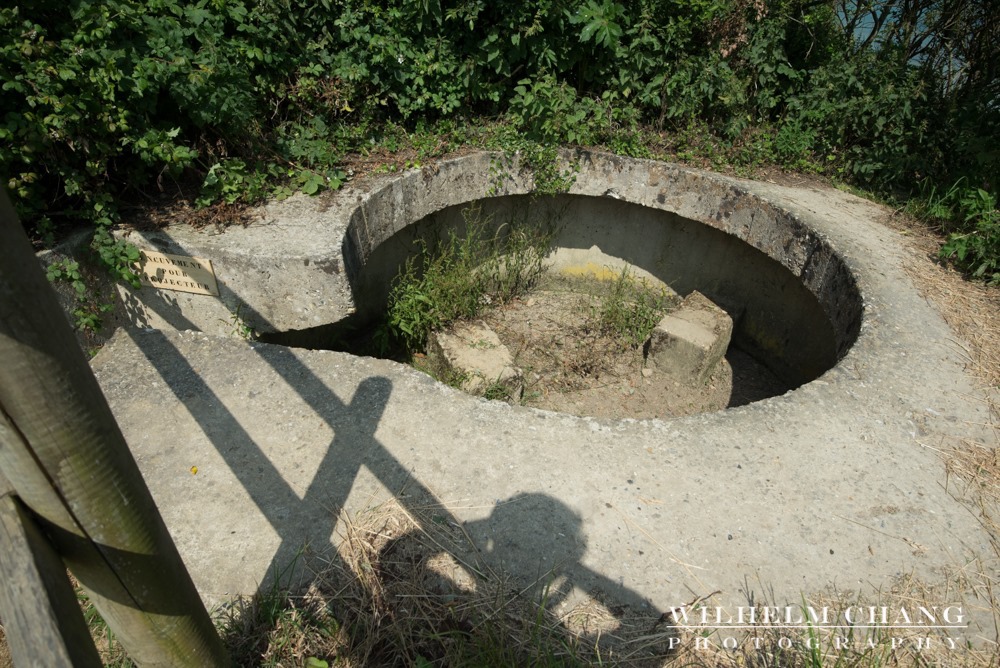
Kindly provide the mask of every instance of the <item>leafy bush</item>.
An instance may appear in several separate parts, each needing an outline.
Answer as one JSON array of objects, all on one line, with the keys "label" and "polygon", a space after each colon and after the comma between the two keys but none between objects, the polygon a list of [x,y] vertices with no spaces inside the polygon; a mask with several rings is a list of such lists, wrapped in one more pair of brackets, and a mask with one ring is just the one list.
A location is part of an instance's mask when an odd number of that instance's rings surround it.
[{"label": "leafy bush", "polygon": [[527,78],[519,81],[509,107],[515,123],[526,130],[531,138],[550,143],[570,142],[575,143],[589,143],[593,138],[587,122],[593,113],[593,103],[588,99],[579,100],[575,89],[564,82],[559,82],[550,73],[543,73],[536,79]]},{"label": "leafy bush", "polygon": [[[533,0],[461,1],[421,0],[109,0],[105,2],[38,0],[0,9],[0,166],[23,221],[37,240],[50,242],[60,227],[84,222],[105,228],[117,221],[120,200],[169,187],[171,179],[203,184],[198,204],[247,202],[339,187],[347,175],[340,166],[346,153],[410,145],[413,130],[458,117],[455,142],[468,141],[479,118],[507,119],[514,131],[536,144],[601,144],[635,155],[647,154],[638,129],[668,130],[682,157],[700,157],[715,165],[731,159],[748,168],[771,161],[795,168],[822,171],[898,197],[911,196],[916,183],[951,184],[963,179],[988,193],[996,192],[1000,161],[1000,111],[995,63],[1000,61],[1000,25],[988,0],[968,0],[943,13],[935,0],[829,4],[802,0]],[[988,219],[956,233],[969,235],[964,257],[992,254]]]},{"label": "leafy bush", "polygon": [[387,310],[386,336],[401,341],[408,351],[423,351],[429,334],[458,320],[474,317],[488,306],[502,304],[528,291],[542,272],[542,260],[549,250],[551,232],[514,222],[496,228],[489,217],[483,217],[478,207],[471,207],[462,212],[467,227],[462,235],[452,230],[442,243],[433,245],[425,241],[421,245],[421,253],[407,260],[402,272],[394,281]]},{"label": "leafy bush", "polygon": [[[954,187],[942,201],[935,203],[938,214],[946,213],[939,207],[945,207],[950,217],[957,217],[960,221],[959,230],[950,234],[940,253],[942,258],[953,260],[957,266],[977,278],[982,278],[994,285],[1000,285],[1000,213],[997,209],[996,197],[980,188],[962,188]],[[954,205],[958,212],[950,211]]]},{"label": "leafy bush", "polygon": [[142,4],[117,0],[101,3],[62,3],[43,1],[0,10],[0,65],[5,93],[0,109],[3,142],[0,161],[21,212],[29,221],[39,216],[82,218],[104,223],[115,218],[112,194],[124,184],[145,183],[154,175],[174,175],[193,165],[198,153],[191,139],[193,132],[212,126],[230,129],[231,134],[246,134],[258,110],[238,46],[225,36],[242,17],[240,4],[217,10],[205,3],[164,2]]},{"label": "leafy bush", "polygon": [[[228,202],[265,195],[259,183],[269,176],[290,177],[308,191],[338,186],[343,174],[332,169],[338,157],[320,151],[322,124],[284,131],[283,126],[314,110],[333,92],[315,77],[316,68],[301,68],[291,83],[280,80],[307,54],[284,51],[284,41],[273,39],[274,3],[149,1],[76,2],[68,5],[42,0],[13,8],[0,9],[0,66],[5,92],[0,109],[0,162],[23,219],[37,229],[65,220],[86,220],[105,225],[117,219],[116,201],[122,190],[142,190],[195,167],[203,171],[206,180],[202,203],[221,199]],[[261,122],[280,95],[280,115],[272,128]]]}]

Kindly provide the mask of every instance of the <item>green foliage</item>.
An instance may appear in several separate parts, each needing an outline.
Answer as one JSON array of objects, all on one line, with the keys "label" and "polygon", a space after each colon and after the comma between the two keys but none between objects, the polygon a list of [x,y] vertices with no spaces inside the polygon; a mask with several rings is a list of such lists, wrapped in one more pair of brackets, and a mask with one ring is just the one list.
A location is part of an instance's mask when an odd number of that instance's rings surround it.
[{"label": "green foliage", "polygon": [[[102,316],[114,308],[113,295],[103,293],[96,286],[98,282],[94,278],[94,269],[90,261],[86,267],[76,260],[64,259],[47,264],[46,274],[49,281],[55,283],[65,283],[71,287],[73,299],[75,303],[72,312],[77,330],[96,334],[103,327]],[[138,261],[138,250],[121,242],[115,242],[112,248],[104,248],[105,253],[118,254],[119,257],[108,261],[124,263]],[[130,265],[122,265],[122,271],[127,272],[128,277],[125,282],[138,281]],[[128,260],[134,256],[135,260]]]},{"label": "green foliage", "polygon": [[834,62],[811,74],[809,89],[789,100],[789,126],[804,140],[803,134],[812,137],[814,150],[861,183],[885,188],[900,183],[914,174],[921,154],[917,152],[924,143],[928,119],[920,116],[927,111],[919,106],[926,100],[926,86],[911,73],[893,71],[881,60],[873,56],[851,62]]},{"label": "green foliage", "polygon": [[221,200],[228,204],[233,204],[238,201],[257,201],[265,195],[265,175],[250,168],[243,160],[235,158],[220,161],[212,165],[205,176],[200,196],[196,201],[196,205],[204,207]]},{"label": "green foliage", "polygon": [[782,122],[774,138],[773,146],[776,159],[780,164],[787,165],[795,169],[808,170],[812,147],[816,144],[817,132],[814,128],[804,125],[799,119]]},{"label": "green foliage", "polygon": [[387,309],[386,335],[398,340],[410,351],[424,350],[429,332],[443,328],[455,321],[474,317],[487,306],[503,304],[528,291],[542,272],[542,259],[547,254],[552,232],[513,222],[498,227],[475,206],[463,211],[466,225],[463,235],[452,229],[441,243],[421,242],[421,253],[408,259],[400,275],[394,280]]},{"label": "green foliage", "polygon": [[606,293],[602,296],[600,309],[597,315],[597,326],[601,333],[619,341],[623,348],[641,346],[648,338],[653,329],[666,313],[673,300],[665,290],[651,288],[645,281],[637,279],[626,264],[615,279],[609,283]]},{"label": "green foliage", "polygon": [[102,324],[100,315],[113,309],[113,304],[99,302],[92,294],[79,263],[73,260],[60,260],[47,266],[47,277],[50,282],[64,282],[72,286],[75,305],[73,312],[76,329],[93,333],[100,331]]},{"label": "green foliage", "polygon": [[509,384],[498,379],[489,383],[482,391],[481,395],[484,399],[499,401],[510,402],[515,399],[512,389]]},{"label": "green foliage", "polygon": [[576,90],[564,82],[557,81],[555,77],[548,73],[542,73],[540,77],[534,80],[527,78],[519,81],[510,104],[511,115],[517,125],[527,130],[530,137],[545,142],[556,143],[567,141],[574,143],[586,143],[590,135],[585,133],[588,114],[588,103],[578,100]]},{"label": "green foliage", "polygon": [[135,264],[140,261],[140,251],[135,246],[113,236],[106,226],[98,226],[90,246],[95,251],[101,262],[110,272],[114,278],[136,288],[140,287],[139,278],[134,269]]},{"label": "green foliage", "polygon": [[502,152],[491,161],[491,178],[492,184],[487,194],[493,196],[503,193],[505,187],[517,172],[529,172],[533,182],[533,193],[537,195],[553,195],[565,193],[572,187],[579,169],[579,163],[573,159],[564,169],[556,144],[540,142],[527,139],[508,126],[501,126],[500,131],[492,134],[485,142],[485,147]]},{"label": "green foliage", "polygon": [[230,335],[236,337],[249,341],[253,340],[257,338],[257,334],[251,325],[247,323],[242,314],[242,303],[235,311],[230,313],[230,317],[228,321],[223,321],[231,327],[230,331]]},{"label": "green foliage", "polygon": [[958,231],[950,233],[940,252],[940,256],[945,259],[952,259],[957,266],[974,277],[983,279],[994,285],[1000,285],[1000,213],[995,196],[980,188],[960,188],[955,186],[943,198],[930,204],[935,215],[946,213],[959,220]]},{"label": "green foliage", "polygon": [[[452,233],[444,247],[430,258],[431,251],[425,243],[422,257],[408,259],[402,274],[391,291],[387,319],[389,330],[411,351],[423,350],[430,332],[458,319],[475,316],[480,307],[480,300],[485,293],[482,274],[475,272],[475,250],[470,236],[463,239]],[[421,273],[419,262],[424,257],[428,257]]]},{"label": "green foliage", "polygon": [[48,265],[47,270],[47,277],[50,282],[62,281],[70,284],[74,290],[76,297],[81,300],[85,298],[87,290],[78,262],[71,260],[62,260]]},{"label": "green foliage", "polygon": [[246,78],[224,35],[233,17],[202,2],[194,4],[166,1],[144,5],[114,0],[103,3],[74,3],[66,7],[45,1],[0,11],[0,70],[3,74],[5,95],[0,112],[5,140],[0,158],[22,212],[29,215],[51,210],[53,201],[69,200],[72,215],[92,220],[87,204],[103,200],[110,182],[145,178],[158,173],[176,174],[192,164],[197,152],[183,135],[179,123],[197,128],[211,124],[248,126],[254,110]]},{"label": "green foliage", "polygon": [[619,22],[625,18],[625,9],[620,3],[604,0],[600,5],[594,0],[589,0],[586,4],[578,8],[570,17],[570,23],[583,25],[579,38],[582,43],[586,43],[593,39],[595,45],[610,48],[615,48],[623,34],[623,30]]},{"label": "green foliage", "polygon": [[[276,139],[295,134],[281,129],[335,95],[314,76],[315,68],[294,69],[299,79],[286,84],[282,67],[304,59],[305,54],[291,53],[284,42],[273,40],[275,3],[147,1],[137,2],[74,3],[65,8],[45,0],[0,11],[0,72],[5,83],[0,113],[0,170],[6,174],[22,218],[42,235],[41,220],[115,222],[117,192],[147,189],[151,183],[193,169],[206,169],[203,202],[259,198],[264,180],[287,180],[310,193],[338,185],[343,173],[331,172],[336,158],[316,148],[322,133],[312,132],[313,144]],[[275,109],[273,97],[291,92],[295,93],[278,105],[280,112],[270,126],[262,123],[264,109]],[[275,165],[293,165],[288,174]]]},{"label": "green foliage", "polygon": [[[913,195],[913,184],[929,181],[941,188],[963,179],[988,193],[996,192],[1000,161],[1000,112],[995,64],[1000,58],[1000,24],[987,0],[968,0],[944,11],[937,0],[892,0],[834,5],[803,0],[584,0],[516,0],[440,2],[436,0],[258,0],[117,0],[63,4],[39,0],[0,9],[0,167],[23,222],[37,240],[51,242],[62,228],[83,222],[104,228],[117,222],[119,201],[169,187],[171,179],[202,182],[198,205],[236,204],[338,188],[348,176],[341,166],[347,154],[415,148],[413,165],[474,139],[479,119],[505,119],[516,138],[501,141],[524,155],[560,144],[601,145],[632,155],[649,155],[641,129],[667,130],[680,158],[749,170],[766,163],[825,173],[898,198]],[[968,219],[951,247],[952,257],[991,257],[991,217]],[[544,172],[553,162],[543,158],[534,166],[542,191],[565,189],[565,175]],[[441,142],[428,129],[449,125]],[[122,255],[110,251],[113,271]]]}]

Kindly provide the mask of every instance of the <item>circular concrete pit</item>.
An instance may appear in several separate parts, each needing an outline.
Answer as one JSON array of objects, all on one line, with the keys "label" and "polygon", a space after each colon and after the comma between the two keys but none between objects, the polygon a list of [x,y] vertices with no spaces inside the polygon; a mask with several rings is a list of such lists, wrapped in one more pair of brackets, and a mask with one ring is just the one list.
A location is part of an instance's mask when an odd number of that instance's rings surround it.
[{"label": "circular concrete pit", "polygon": [[[450,206],[402,227],[387,237],[361,242],[362,232],[348,233],[345,257],[357,311],[350,319],[350,327],[376,320],[384,308],[392,282],[410,257],[450,232],[462,233],[470,205],[498,231],[517,223],[555,230],[552,252],[545,260],[548,273],[563,276],[617,276],[623,268],[684,296],[697,291],[722,307],[732,320],[732,345],[756,359],[779,380],[780,393],[815,379],[841,359],[857,337],[862,317],[862,300],[851,272],[826,241],[789,213],[756,198],[726,192],[718,203],[712,203],[713,193],[703,193],[702,209],[715,211],[710,225],[674,213],[656,200],[657,207],[622,200],[613,189],[601,196],[571,194],[555,196],[505,195]],[[320,347],[334,336],[337,327],[321,326],[310,330],[262,336],[264,341]],[[353,215],[350,230],[364,227],[371,216],[361,209]]]},{"label": "circular concrete pit", "polygon": [[[944,481],[944,465],[930,445],[946,438],[991,438],[977,427],[989,421],[945,324],[902,272],[909,254],[896,233],[878,224],[879,207],[841,192],[743,181],[660,163],[586,153],[564,157],[578,162],[579,175],[567,196],[530,199],[531,176],[512,169],[497,183],[494,157],[482,153],[346,188],[324,199],[295,198],[265,207],[260,222],[214,235],[178,227],[129,237],[142,248],[211,259],[220,282],[220,298],[144,289],[124,296],[136,328],[120,330],[92,363],[196,583],[209,604],[254,591],[274,568],[288,564],[305,543],[315,552],[337,542],[337,520],[394,497],[418,517],[428,508],[468,532],[483,559],[530,583],[546,572],[563,606],[596,589],[608,598],[659,611],[711,593],[719,606],[747,605],[748,589],[791,605],[828,588],[869,593],[909,575],[936,586],[973,557],[992,569],[988,535]],[[595,420],[492,402],[462,394],[394,362],[322,350],[297,349],[231,338],[235,316],[262,335],[307,336],[346,318],[365,318],[378,308],[414,223],[449,225],[464,204],[477,200],[501,213],[516,206],[565,218],[556,244],[567,263],[629,262],[686,294],[695,288],[726,309],[734,321],[734,340],[798,387],[787,394],[729,410],[670,420]],[[962,603],[956,589],[940,605]],[[977,626],[966,633],[970,640],[987,631]]]}]

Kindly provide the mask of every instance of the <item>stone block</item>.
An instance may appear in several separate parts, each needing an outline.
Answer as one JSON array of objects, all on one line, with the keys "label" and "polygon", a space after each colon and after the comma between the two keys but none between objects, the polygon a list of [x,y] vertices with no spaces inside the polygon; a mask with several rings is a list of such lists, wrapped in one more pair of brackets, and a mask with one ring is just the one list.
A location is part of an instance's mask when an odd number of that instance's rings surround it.
[{"label": "stone block", "polygon": [[678,309],[664,317],[655,328],[646,344],[647,364],[683,383],[706,384],[724,358],[732,333],[732,320],[727,313],[699,292],[693,291],[682,302]]},{"label": "stone block", "polygon": [[512,356],[495,332],[482,322],[462,322],[445,331],[431,333],[427,351],[433,368],[442,376],[461,379],[460,388],[471,394],[482,395],[498,390],[500,395],[516,400],[520,399],[523,393],[523,377],[521,371],[515,367]]}]

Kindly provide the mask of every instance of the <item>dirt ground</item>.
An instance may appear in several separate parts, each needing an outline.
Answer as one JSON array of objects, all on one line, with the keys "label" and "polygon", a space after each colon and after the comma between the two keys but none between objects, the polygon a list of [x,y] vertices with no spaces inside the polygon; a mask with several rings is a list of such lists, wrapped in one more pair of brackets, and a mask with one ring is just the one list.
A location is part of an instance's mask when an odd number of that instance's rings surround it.
[{"label": "dirt ground", "polygon": [[613,419],[627,418],[642,419],[675,417],[724,409],[783,393],[790,388],[754,358],[732,346],[724,362],[705,385],[683,384],[646,365],[642,345],[629,345],[601,330],[598,320],[602,299],[600,287],[586,282],[548,281],[529,295],[487,313],[482,319],[495,332],[514,358],[514,363],[524,373],[524,405],[577,415]]}]

